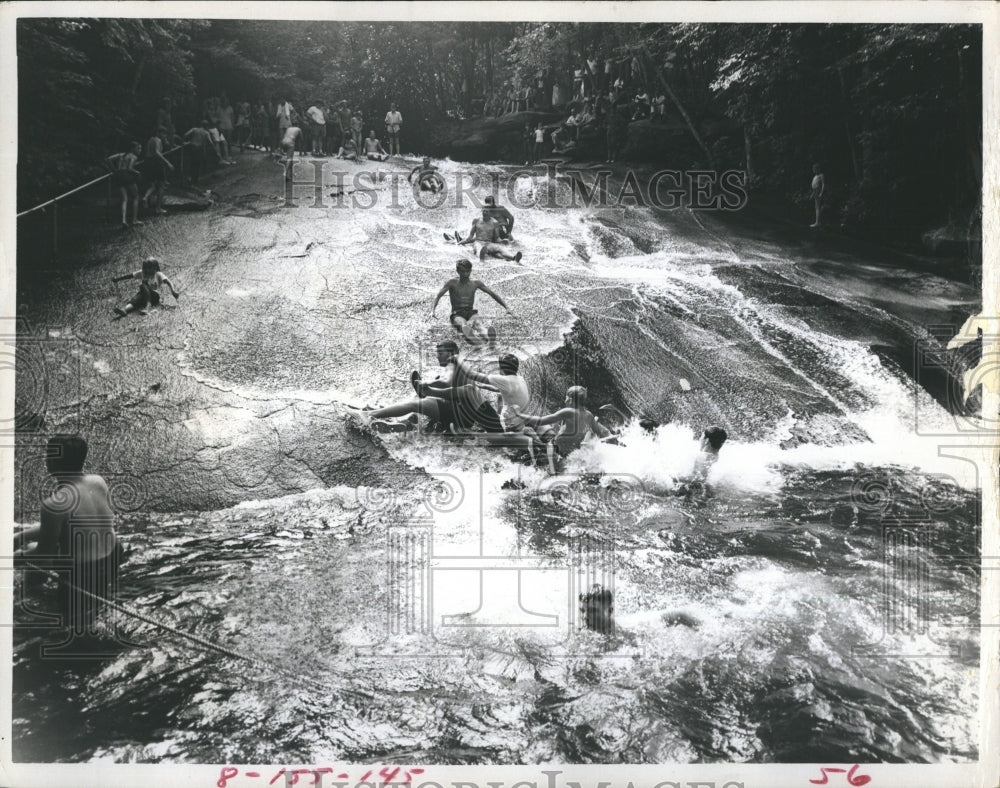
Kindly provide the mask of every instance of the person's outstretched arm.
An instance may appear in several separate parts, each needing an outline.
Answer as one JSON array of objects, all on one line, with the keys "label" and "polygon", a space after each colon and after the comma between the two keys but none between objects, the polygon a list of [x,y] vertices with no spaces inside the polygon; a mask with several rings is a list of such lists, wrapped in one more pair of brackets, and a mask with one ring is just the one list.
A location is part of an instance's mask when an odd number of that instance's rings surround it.
[{"label": "person's outstretched arm", "polygon": [[477,280],[477,287],[491,297],[509,313],[512,313],[509,307],[502,298],[481,281]]},{"label": "person's outstretched arm", "polygon": [[174,167],[164,155],[162,148],[162,142],[160,147],[159,145],[155,154],[172,172],[174,169]]},{"label": "person's outstretched arm", "polygon": [[507,222],[508,235],[512,232],[514,225],[514,216],[508,209],[504,208],[504,217]]},{"label": "person's outstretched arm", "polygon": [[518,406],[511,404],[511,409],[527,423],[531,426],[545,426],[555,424],[560,422],[571,416],[575,411],[571,408],[563,408],[551,414],[544,416],[533,416],[523,413]]},{"label": "person's outstretched arm", "polygon": [[609,429],[599,422],[590,411],[587,411],[587,421],[590,428],[599,438],[606,438],[612,435]]},{"label": "person's outstretched arm", "polygon": [[432,318],[434,316],[437,306],[440,300],[443,296],[449,289],[450,282],[446,282],[439,291],[436,296],[432,305],[431,314]]},{"label": "person's outstretched arm", "polygon": [[175,300],[179,299],[179,292],[175,288],[173,284],[169,278],[165,275],[161,275],[161,283],[169,287],[172,294]]},{"label": "person's outstretched arm", "polygon": [[486,374],[472,368],[468,365],[462,362],[468,378],[481,385],[482,388],[487,388],[494,391],[498,391],[489,381],[489,376]]},{"label": "person's outstretched arm", "polygon": [[478,224],[478,220],[474,220],[471,228],[466,238],[457,242],[460,245],[465,245],[475,240],[475,234]]}]

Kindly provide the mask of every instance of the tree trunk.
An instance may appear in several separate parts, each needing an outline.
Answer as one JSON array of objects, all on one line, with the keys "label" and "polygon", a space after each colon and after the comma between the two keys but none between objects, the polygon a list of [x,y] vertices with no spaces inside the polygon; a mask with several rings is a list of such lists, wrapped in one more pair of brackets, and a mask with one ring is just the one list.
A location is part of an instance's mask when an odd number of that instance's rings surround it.
[{"label": "tree trunk", "polygon": [[[658,67],[654,66],[658,79],[664,90],[683,118],[692,136],[705,155],[709,165],[714,167],[714,158],[710,150],[701,138],[696,128],[687,112],[663,75],[662,70]],[[652,65],[652,61],[647,52],[644,52],[645,57],[639,60],[645,71],[644,61],[648,60]]]},{"label": "tree trunk", "polygon": [[962,50],[958,50],[959,82],[959,98],[961,110],[959,118],[961,136],[965,141],[965,145],[973,177],[977,184],[982,184],[982,153],[980,147],[978,128],[979,123],[973,120],[975,116],[970,110],[965,75],[965,68],[962,57]]},{"label": "tree trunk", "polygon": [[147,55],[143,55],[136,66],[131,85],[131,94],[133,97],[136,95],[141,78],[148,58]]},{"label": "tree trunk", "polygon": [[847,91],[842,67],[838,67],[837,70],[840,88],[842,111],[844,118],[844,124],[847,146],[850,154],[855,182],[860,182],[861,178],[861,169],[858,158],[855,142],[850,123],[850,116],[852,112]]},{"label": "tree trunk", "polygon": [[743,128],[744,143],[745,149],[745,163],[748,186],[753,180],[754,176],[751,151],[751,142],[749,132],[745,124]]}]

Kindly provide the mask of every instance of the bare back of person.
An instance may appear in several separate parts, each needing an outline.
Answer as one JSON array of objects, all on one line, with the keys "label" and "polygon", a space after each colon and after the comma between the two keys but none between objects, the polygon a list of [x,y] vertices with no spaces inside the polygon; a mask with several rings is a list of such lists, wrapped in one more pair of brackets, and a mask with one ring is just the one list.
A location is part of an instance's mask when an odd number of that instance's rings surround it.
[{"label": "bare back of person", "polygon": [[[110,504],[107,485],[101,476],[94,474],[83,474],[70,478],[61,478],[56,492],[42,502],[42,521],[43,541],[40,545],[61,555],[72,556],[76,563],[93,562],[108,557],[115,549],[114,514]],[[73,537],[83,531],[81,539]]]},{"label": "bare back of person", "polygon": [[561,421],[563,427],[553,440],[560,453],[565,456],[579,448],[589,432],[594,431],[592,425],[593,417],[587,409],[564,408],[561,412],[562,416]]}]

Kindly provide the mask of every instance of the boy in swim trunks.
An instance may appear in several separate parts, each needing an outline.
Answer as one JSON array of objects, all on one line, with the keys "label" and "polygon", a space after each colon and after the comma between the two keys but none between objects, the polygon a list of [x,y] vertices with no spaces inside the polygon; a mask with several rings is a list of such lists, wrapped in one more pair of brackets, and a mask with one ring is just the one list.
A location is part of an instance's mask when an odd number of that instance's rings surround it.
[{"label": "boy in swim trunks", "polygon": [[111,184],[119,189],[121,200],[121,224],[123,228],[128,226],[126,219],[128,206],[131,202],[132,226],[143,224],[137,218],[139,201],[138,194],[138,185],[141,174],[137,168],[138,158],[142,151],[142,146],[137,142],[133,142],[128,152],[114,154],[106,160],[107,165],[111,172]]},{"label": "boy in swim trunks", "polygon": [[445,293],[449,295],[452,311],[450,317],[451,324],[473,345],[480,344],[491,339],[491,330],[484,326],[474,306],[476,290],[481,290],[492,298],[506,310],[509,314],[513,314],[502,298],[481,281],[471,279],[472,263],[461,257],[456,264],[457,278],[450,279],[441,288],[432,304],[431,317],[434,317],[437,304]]},{"label": "boy in swim trunks", "polygon": [[473,221],[471,229],[467,238],[458,241],[459,245],[473,244],[475,250],[482,262],[488,256],[499,258],[520,263],[522,256],[522,252],[510,253],[501,246],[502,238],[500,232],[500,223],[493,218],[490,213],[491,209],[487,204],[482,211],[482,217]]},{"label": "boy in swim trunks", "polygon": [[489,216],[497,222],[499,226],[499,232],[501,240],[506,241],[511,239],[512,231],[514,224],[514,218],[510,211],[505,207],[497,205],[494,196],[490,195],[485,198],[484,212],[489,211]]},{"label": "boy in swim trunks", "polygon": [[[521,411],[527,409],[530,401],[530,395],[527,383],[519,373],[519,360],[513,354],[504,354],[498,359],[499,374],[483,373],[465,366],[468,378],[484,389],[498,392],[500,412],[499,419],[503,430],[502,434],[492,431],[477,435],[477,442],[484,442],[489,445],[524,449],[528,451],[531,461],[535,462],[535,441],[543,440],[535,430],[527,425]],[[552,432],[552,428],[541,428],[541,432]]]},{"label": "boy in swim trunks", "polygon": [[376,138],[374,130],[370,130],[369,137],[364,140],[366,158],[370,160],[383,161],[388,158],[388,155],[381,145],[380,141]]},{"label": "boy in swim trunks", "polygon": [[447,369],[441,379],[426,384],[421,382],[419,374],[415,371],[411,376],[411,381],[417,394],[417,399],[400,402],[383,408],[366,411],[352,410],[352,415],[360,422],[380,432],[393,432],[411,429],[414,422],[389,422],[384,420],[414,415],[415,419],[422,414],[445,430],[451,423],[464,430],[477,425],[490,432],[503,432],[499,415],[488,403],[484,402],[478,388],[469,376],[470,370],[459,358],[458,344],[450,339],[438,344],[436,349],[438,363]]},{"label": "boy in swim trunks", "polygon": [[114,310],[117,316],[115,320],[125,317],[131,312],[138,309],[141,314],[147,314],[150,306],[158,306],[161,300],[160,295],[160,289],[164,284],[169,288],[175,300],[179,300],[179,293],[169,279],[160,270],[159,260],[151,257],[143,261],[142,269],[113,279],[114,283],[134,278],[141,280],[140,288],[136,295],[122,308],[118,308]]},{"label": "boy in swim trunks", "polygon": [[290,180],[292,176],[292,168],[294,159],[294,155],[297,142],[302,133],[301,129],[296,126],[291,126],[286,129],[281,142],[282,151],[285,157],[283,164],[285,169],[285,179]]},{"label": "boy in swim trunks", "polygon": [[521,416],[528,426],[535,427],[562,425],[558,433],[548,442],[547,450],[550,473],[556,474],[556,453],[562,459],[580,447],[587,435],[592,432],[601,438],[611,437],[610,431],[600,423],[587,408],[587,388],[580,386],[572,386],[567,390],[564,408],[546,416],[536,417],[521,413],[517,406],[512,406],[515,413]]},{"label": "boy in swim trunks", "polygon": [[156,215],[162,215],[166,213],[163,209],[163,195],[166,183],[167,172],[173,172],[174,168],[163,154],[166,135],[166,128],[160,127],[154,135],[147,140],[145,169],[149,185],[143,197],[143,204],[148,206],[149,197],[155,194],[154,208]]},{"label": "boy in swim trunks", "polygon": [[417,175],[417,182],[421,190],[428,191],[435,193],[443,189],[445,185],[444,181],[435,165],[431,164],[431,160],[429,156],[424,156],[421,165],[412,169],[408,177],[408,181],[412,183],[414,175]]},{"label": "boy in swim trunks", "polygon": [[820,217],[822,205],[822,199],[825,188],[825,179],[822,173],[821,167],[818,163],[813,165],[813,171],[814,175],[811,182],[812,197],[814,202],[815,210],[815,222],[809,226],[816,229],[820,224]]},{"label": "boy in swim trunks", "polygon": [[337,155],[340,159],[357,159],[357,151],[354,145],[353,137],[349,134],[345,134],[340,148]]},{"label": "boy in swim trunks", "polygon": [[399,135],[401,125],[403,121],[401,113],[397,109],[396,102],[391,102],[390,108],[385,117],[385,124],[388,137],[389,155],[400,156]]}]

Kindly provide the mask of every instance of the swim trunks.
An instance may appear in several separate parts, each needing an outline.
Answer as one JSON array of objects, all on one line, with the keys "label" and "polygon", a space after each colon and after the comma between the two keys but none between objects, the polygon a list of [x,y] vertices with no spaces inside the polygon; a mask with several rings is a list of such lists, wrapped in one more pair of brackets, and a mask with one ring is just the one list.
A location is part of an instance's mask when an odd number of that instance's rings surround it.
[{"label": "swim trunks", "polygon": [[166,168],[162,161],[157,156],[146,160],[144,164],[144,170],[147,180],[154,182],[166,181],[167,172]]},{"label": "swim trunks", "polygon": [[449,319],[454,326],[456,317],[460,317],[467,321],[472,319],[472,317],[478,314],[477,310],[470,308],[459,308],[452,312]]},{"label": "swim trunks", "polygon": [[496,433],[502,433],[506,431],[500,416],[493,407],[493,406],[486,402],[482,402],[476,411],[472,413],[475,422],[487,432]]},{"label": "swim trunks", "polygon": [[94,618],[103,606],[103,599],[114,599],[117,589],[119,567],[124,557],[124,551],[120,542],[116,542],[114,549],[106,556],[89,561],[74,561],[70,577],[60,576],[58,583],[58,604],[66,624],[81,630],[93,623]]},{"label": "swim trunks", "polygon": [[158,306],[160,303],[160,294],[144,282],[134,297],[128,302],[135,309],[141,309],[147,306]]},{"label": "swim trunks", "polygon": [[122,169],[112,173],[112,182],[117,186],[128,188],[134,188],[137,186],[138,176],[134,171]]}]

